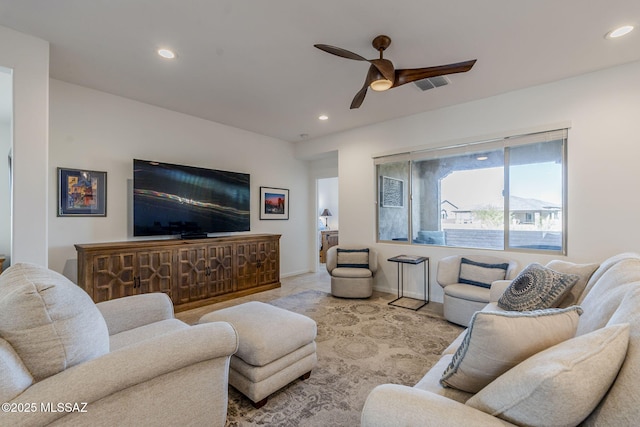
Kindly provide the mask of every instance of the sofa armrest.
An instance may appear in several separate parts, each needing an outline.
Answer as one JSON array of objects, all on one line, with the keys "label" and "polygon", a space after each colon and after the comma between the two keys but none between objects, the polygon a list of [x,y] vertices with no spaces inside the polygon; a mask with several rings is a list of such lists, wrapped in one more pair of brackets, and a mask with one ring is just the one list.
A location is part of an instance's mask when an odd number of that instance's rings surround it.
[{"label": "sofa armrest", "polygon": [[143,294],[119,298],[95,304],[105,319],[109,332],[109,336],[128,330],[160,321],[170,319],[174,317],[174,310],[172,302],[166,294],[158,292],[158,293]]},{"label": "sofa armrest", "polygon": [[511,280],[500,280],[492,282],[490,290],[490,297],[489,302],[497,302],[500,298],[504,292],[511,283]]},{"label": "sofa armrest", "polygon": [[479,427],[513,426],[512,424],[448,398],[420,389],[399,385],[386,384],[375,387],[367,398],[362,412],[361,427],[389,426],[450,427],[470,426]]},{"label": "sofa armrest", "polygon": [[[227,362],[222,365],[226,371],[222,376],[226,380],[228,376],[228,358],[237,350],[238,342],[237,333],[228,322],[212,322],[165,334],[115,351],[98,358],[77,365],[34,384],[14,399],[12,403],[37,404],[38,410],[41,403],[59,402],[72,403],[86,403],[85,424],[89,426],[92,407],[99,406],[99,401],[106,399],[112,403],[118,401],[118,394],[123,393],[122,401],[119,405],[120,417],[125,418],[128,412],[135,416],[135,412],[145,410],[137,407],[139,403],[137,399],[132,399],[127,390],[141,384],[153,384],[157,387],[158,382],[169,377],[173,372],[219,358],[226,358]],[[0,424],[13,426],[46,425],[68,414],[61,412],[50,412],[39,410],[29,413],[5,413],[0,420]],[[169,390],[186,386],[166,380],[166,386]],[[220,384],[226,391],[227,384]],[[183,390],[185,396],[190,396]]]}]

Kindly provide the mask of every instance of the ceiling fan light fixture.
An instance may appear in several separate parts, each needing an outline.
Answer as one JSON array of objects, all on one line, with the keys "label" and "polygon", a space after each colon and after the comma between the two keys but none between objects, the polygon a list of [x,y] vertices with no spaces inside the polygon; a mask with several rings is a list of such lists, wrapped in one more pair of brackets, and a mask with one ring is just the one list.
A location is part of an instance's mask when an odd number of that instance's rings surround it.
[{"label": "ceiling fan light fixture", "polygon": [[393,84],[393,82],[389,80],[382,77],[376,80],[375,80],[370,83],[370,88],[375,91],[385,91],[391,88]]}]

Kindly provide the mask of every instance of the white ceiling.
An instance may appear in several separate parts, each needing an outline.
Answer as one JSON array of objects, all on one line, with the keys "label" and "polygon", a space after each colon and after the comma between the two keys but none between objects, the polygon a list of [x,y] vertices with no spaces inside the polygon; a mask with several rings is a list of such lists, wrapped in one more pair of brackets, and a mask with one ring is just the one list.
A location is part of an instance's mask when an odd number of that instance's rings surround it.
[{"label": "white ceiling", "polygon": [[[51,42],[51,77],[288,141],[301,141],[301,133],[310,138],[544,83],[640,59],[640,1],[636,0],[393,0],[336,0],[314,1],[289,0],[0,0],[0,24]],[[378,56],[370,43],[377,34],[388,34],[394,41],[384,54],[398,68],[414,68],[438,65],[478,58],[470,73],[450,75],[451,85],[423,92],[411,83],[379,94],[370,92],[359,110],[349,110],[350,101],[363,83],[369,64],[328,55],[312,46],[317,43],[339,46],[371,59]],[[622,39],[606,40],[603,35],[617,26],[631,23],[637,30]],[[163,60],[154,52],[160,47],[174,48],[179,57],[172,61]],[[330,117],[325,123],[316,119],[322,112]]]}]

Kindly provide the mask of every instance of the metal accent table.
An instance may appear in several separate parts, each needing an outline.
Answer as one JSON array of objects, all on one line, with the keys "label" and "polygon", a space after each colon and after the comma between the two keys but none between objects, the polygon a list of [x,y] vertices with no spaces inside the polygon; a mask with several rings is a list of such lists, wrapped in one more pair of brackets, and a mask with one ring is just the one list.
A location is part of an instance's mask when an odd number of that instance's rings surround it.
[{"label": "metal accent table", "polygon": [[[388,259],[388,261],[397,263],[398,277],[397,294],[397,298],[387,304],[416,311],[418,310],[430,302],[430,287],[427,273],[430,267],[428,257],[403,255],[399,255]],[[424,299],[418,299],[404,296],[404,264],[418,265],[423,263],[424,293]],[[404,298],[422,302],[422,304],[415,308],[397,304],[398,301],[404,299]]]}]

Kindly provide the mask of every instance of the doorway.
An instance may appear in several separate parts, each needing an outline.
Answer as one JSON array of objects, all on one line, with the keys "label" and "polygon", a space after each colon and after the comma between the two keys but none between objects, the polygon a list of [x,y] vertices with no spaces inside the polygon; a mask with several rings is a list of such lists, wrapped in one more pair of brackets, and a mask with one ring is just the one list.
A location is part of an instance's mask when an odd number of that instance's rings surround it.
[{"label": "doorway", "polygon": [[318,248],[317,264],[317,268],[324,268],[326,250],[337,243],[338,239],[339,219],[339,205],[338,201],[339,197],[338,177],[331,177],[329,178],[321,178],[317,179],[316,185],[318,221],[317,226],[316,248]]},{"label": "doorway", "polygon": [[0,66],[0,272],[7,268],[10,264],[11,246],[11,237],[12,221],[11,217],[12,201],[12,187],[11,170],[12,148],[13,104],[13,94],[12,73],[11,69]]}]

